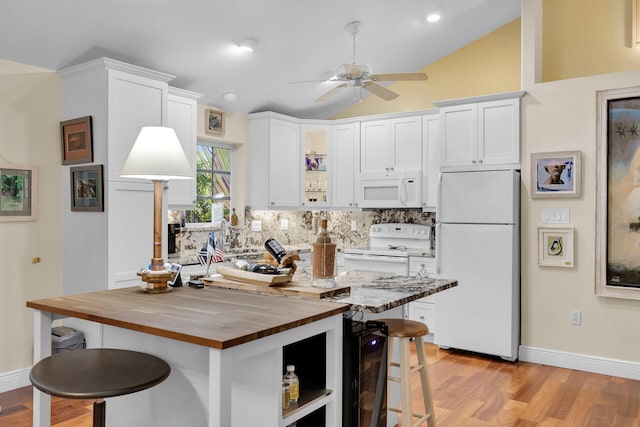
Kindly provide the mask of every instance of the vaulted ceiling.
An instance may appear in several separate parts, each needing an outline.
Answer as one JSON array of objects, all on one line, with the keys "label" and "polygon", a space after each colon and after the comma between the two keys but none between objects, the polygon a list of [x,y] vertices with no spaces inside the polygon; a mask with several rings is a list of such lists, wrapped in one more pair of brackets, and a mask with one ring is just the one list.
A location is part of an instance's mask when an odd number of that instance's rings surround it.
[{"label": "vaulted ceiling", "polygon": [[[327,118],[354,103],[352,91],[341,91],[322,103],[313,101],[338,84],[334,82],[287,84],[293,81],[325,79],[341,64],[352,62],[353,50],[352,36],[344,28],[347,23],[357,20],[363,24],[357,39],[357,62],[369,64],[375,73],[415,72],[520,16],[520,0],[236,0],[224,1],[202,0],[108,0],[99,2],[70,0],[18,0],[0,2],[0,58],[56,70],[104,56],[175,75],[170,85],[204,94],[200,103],[242,113],[270,110],[303,118]],[[236,47],[243,39],[256,39],[257,45],[253,52],[242,52]],[[426,23],[426,13],[440,8],[442,19],[435,23]],[[224,100],[223,95],[230,92],[238,95],[234,102]],[[429,80],[415,84],[430,85]]]}]

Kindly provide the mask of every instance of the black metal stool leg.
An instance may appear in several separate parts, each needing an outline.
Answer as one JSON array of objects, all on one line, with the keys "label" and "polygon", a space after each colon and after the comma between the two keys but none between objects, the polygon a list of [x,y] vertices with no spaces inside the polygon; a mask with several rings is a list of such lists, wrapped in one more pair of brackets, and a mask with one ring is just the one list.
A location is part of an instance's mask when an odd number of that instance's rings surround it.
[{"label": "black metal stool leg", "polygon": [[94,402],[93,409],[93,427],[106,427],[106,402],[102,399],[98,399]]}]

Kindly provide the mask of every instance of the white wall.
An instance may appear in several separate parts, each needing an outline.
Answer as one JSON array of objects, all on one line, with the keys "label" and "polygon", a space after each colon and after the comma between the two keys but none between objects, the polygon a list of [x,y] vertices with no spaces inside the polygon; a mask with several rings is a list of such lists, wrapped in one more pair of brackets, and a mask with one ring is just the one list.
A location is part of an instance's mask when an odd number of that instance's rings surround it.
[{"label": "white wall", "polygon": [[[523,34],[523,88],[528,94],[523,98],[522,155],[522,346],[557,354],[564,352],[636,362],[640,362],[640,301],[595,297],[596,161],[596,91],[640,85],[640,71],[632,71],[544,83],[540,83],[540,63],[536,58],[540,48],[539,37],[541,0],[522,0]],[[531,182],[530,153],[561,151],[580,150],[582,154],[582,197],[578,199],[531,199]],[[541,267],[537,265],[537,227],[541,225],[542,209],[570,208],[571,224],[575,231],[575,268],[563,268]],[[582,311],[582,326],[570,326],[570,313],[573,309]],[[630,363],[637,368],[635,375],[640,371],[640,363]]]},{"label": "white wall", "polygon": [[[61,168],[61,152],[59,124],[61,116],[61,82],[55,72],[0,59],[0,164],[31,164],[38,168],[37,220],[32,222],[0,222],[0,300],[0,340],[2,347],[0,354],[0,392],[15,387],[7,378],[23,381],[32,363],[33,335],[33,311],[25,306],[27,300],[57,296],[61,294],[62,259],[61,248],[61,210],[68,207],[61,206],[62,179]],[[40,257],[41,263],[31,263],[34,257]]]}]

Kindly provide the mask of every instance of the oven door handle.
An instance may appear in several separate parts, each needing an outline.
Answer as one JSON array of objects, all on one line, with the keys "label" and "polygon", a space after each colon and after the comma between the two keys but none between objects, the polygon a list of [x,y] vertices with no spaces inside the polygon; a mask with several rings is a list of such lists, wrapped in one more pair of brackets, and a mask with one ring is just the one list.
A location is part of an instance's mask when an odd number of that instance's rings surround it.
[{"label": "oven door handle", "polygon": [[345,254],[345,261],[349,260],[352,261],[373,261],[390,263],[403,264],[408,264],[408,258],[404,257],[393,257],[377,255],[357,255]]}]

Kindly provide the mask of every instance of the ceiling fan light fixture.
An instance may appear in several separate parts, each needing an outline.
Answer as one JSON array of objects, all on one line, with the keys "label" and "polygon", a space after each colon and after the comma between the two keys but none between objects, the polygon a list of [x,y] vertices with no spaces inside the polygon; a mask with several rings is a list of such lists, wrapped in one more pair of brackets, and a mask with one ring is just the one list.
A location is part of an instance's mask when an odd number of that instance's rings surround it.
[{"label": "ceiling fan light fixture", "polygon": [[256,40],[252,38],[247,38],[249,39],[242,40],[239,44],[239,48],[244,51],[249,52],[253,52],[257,46],[257,40]]}]

